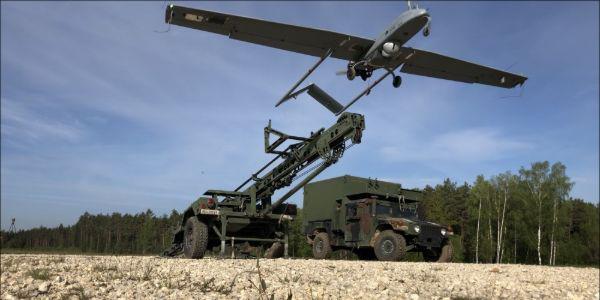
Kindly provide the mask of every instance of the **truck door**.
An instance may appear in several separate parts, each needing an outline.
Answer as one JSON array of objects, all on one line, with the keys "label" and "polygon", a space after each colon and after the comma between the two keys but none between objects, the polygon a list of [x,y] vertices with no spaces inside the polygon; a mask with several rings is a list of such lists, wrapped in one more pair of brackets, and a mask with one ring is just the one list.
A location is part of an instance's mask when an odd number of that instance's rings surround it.
[{"label": "truck door", "polygon": [[358,214],[358,207],[356,202],[348,202],[345,206],[346,212],[345,216],[346,218],[345,222],[344,231],[345,242],[351,242],[358,241],[359,237],[360,226]]},{"label": "truck door", "polygon": [[346,215],[345,242],[359,242],[361,239],[361,230],[362,232],[363,238],[367,238],[370,233],[371,219],[371,202],[362,200],[355,202],[351,202],[346,205]]}]

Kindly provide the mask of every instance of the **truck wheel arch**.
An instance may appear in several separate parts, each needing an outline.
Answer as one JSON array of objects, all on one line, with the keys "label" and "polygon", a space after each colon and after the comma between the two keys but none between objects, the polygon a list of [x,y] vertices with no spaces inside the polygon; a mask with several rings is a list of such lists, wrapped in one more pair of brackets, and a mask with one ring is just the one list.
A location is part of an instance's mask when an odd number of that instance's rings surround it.
[{"label": "truck wheel arch", "polygon": [[307,240],[308,243],[312,245],[314,241],[315,236],[320,233],[327,233],[328,237],[329,235],[329,234],[326,229],[326,228],[319,227],[314,229],[311,234],[307,234],[306,236]]},{"label": "truck wheel arch", "polygon": [[183,243],[184,233],[184,229],[186,225],[187,220],[191,217],[195,215],[195,214],[192,207],[189,207],[183,214],[179,228],[182,229],[175,233],[174,240],[175,243]]},{"label": "truck wheel arch", "polygon": [[375,242],[380,233],[386,230],[391,230],[397,232],[398,234],[402,234],[401,232],[395,231],[391,225],[389,224],[382,224],[378,225],[372,237],[369,242],[369,245],[374,248]]},{"label": "truck wheel arch", "polygon": [[192,206],[185,211],[182,222],[182,226],[185,226],[185,224],[188,218],[196,216],[194,217],[198,218],[198,220],[203,222],[210,226],[214,220],[214,219],[209,217],[206,215],[202,215],[200,214],[200,210],[196,211]]},{"label": "truck wheel arch", "polygon": [[[209,230],[213,220],[209,218],[204,217],[201,215],[197,215],[193,208],[194,207],[190,207],[184,212],[181,223],[181,228],[184,228],[188,219],[194,217],[203,222],[209,227]],[[182,236],[178,236],[175,238],[181,242],[183,242],[183,234],[180,235]],[[212,230],[208,231],[209,236],[213,236]]]},{"label": "truck wheel arch", "polygon": [[313,237],[320,233],[327,233],[329,236],[329,234],[326,228],[318,227],[320,228],[315,228],[312,233],[311,236]]},{"label": "truck wheel arch", "polygon": [[193,216],[195,216],[195,212],[194,212],[193,208],[189,207],[184,213],[181,224],[183,226],[185,226],[187,219],[188,219]]}]

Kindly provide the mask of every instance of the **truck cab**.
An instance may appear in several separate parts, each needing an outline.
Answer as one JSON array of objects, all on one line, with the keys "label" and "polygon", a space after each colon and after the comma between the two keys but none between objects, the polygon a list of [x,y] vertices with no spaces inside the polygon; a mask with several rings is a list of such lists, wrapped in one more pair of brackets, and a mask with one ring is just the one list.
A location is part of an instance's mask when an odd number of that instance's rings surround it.
[{"label": "truck cab", "polygon": [[422,252],[425,260],[446,262],[451,260],[452,250],[448,237],[453,234],[452,228],[419,219],[419,203],[423,194],[418,190],[403,189],[400,184],[346,175],[312,183],[304,187],[304,230],[308,242],[312,244],[314,258],[327,258],[333,250],[344,249],[351,250],[362,259],[376,258],[380,260],[401,260],[408,251]]}]

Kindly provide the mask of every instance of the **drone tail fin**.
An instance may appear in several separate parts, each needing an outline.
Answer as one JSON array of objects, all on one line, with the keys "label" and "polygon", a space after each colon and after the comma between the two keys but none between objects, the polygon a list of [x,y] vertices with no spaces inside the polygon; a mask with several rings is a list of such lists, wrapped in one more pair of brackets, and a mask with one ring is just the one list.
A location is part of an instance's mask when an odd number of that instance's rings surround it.
[{"label": "drone tail fin", "polygon": [[323,90],[313,83],[295,92],[284,97],[277,105],[278,105],[292,98],[295,98],[301,94],[306,92],[313,98],[322,105],[336,115],[344,110],[344,106]]}]

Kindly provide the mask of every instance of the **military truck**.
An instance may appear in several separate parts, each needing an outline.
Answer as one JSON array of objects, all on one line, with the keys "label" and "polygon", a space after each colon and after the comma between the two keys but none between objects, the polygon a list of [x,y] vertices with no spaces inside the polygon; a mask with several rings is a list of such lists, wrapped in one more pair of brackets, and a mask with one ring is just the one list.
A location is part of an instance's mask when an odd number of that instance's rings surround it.
[{"label": "military truck", "polygon": [[402,259],[407,252],[422,252],[425,261],[451,262],[453,253],[449,238],[453,233],[453,228],[419,219],[418,208],[419,202],[422,198],[422,193],[416,190],[403,189],[400,184],[346,175],[307,184],[304,188],[303,210],[304,214],[303,224],[308,243],[312,245],[314,258],[321,259],[329,257],[334,250],[345,249],[352,251],[361,259],[376,259],[384,261],[397,261]]}]

